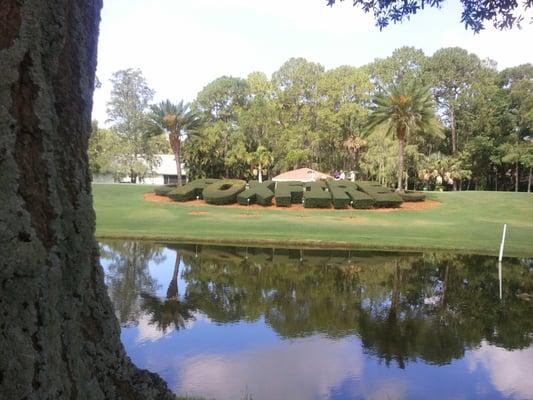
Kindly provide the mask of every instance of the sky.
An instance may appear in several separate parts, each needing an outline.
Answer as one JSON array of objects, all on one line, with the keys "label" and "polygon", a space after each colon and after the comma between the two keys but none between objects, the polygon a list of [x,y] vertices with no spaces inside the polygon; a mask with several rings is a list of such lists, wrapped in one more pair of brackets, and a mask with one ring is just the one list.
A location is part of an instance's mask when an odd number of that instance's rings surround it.
[{"label": "sky", "polygon": [[[100,30],[97,75],[103,86],[95,91],[93,117],[105,126],[106,104],[109,99],[111,87],[109,80],[113,72],[129,68],[139,68],[155,93],[154,101],[169,99],[174,102],[181,100],[192,101],[200,90],[213,80],[224,75],[244,78],[253,71],[262,71],[269,76],[291,57],[303,57],[310,61],[319,63],[329,69],[344,65],[360,66],[392,54],[394,49],[404,46],[413,46],[421,49],[428,55],[443,47],[460,46],[481,57],[496,60],[499,69],[526,63],[533,63],[533,24],[524,24],[522,28],[509,31],[498,31],[491,27],[478,34],[466,30],[460,20],[461,8],[458,0],[448,0],[441,9],[425,9],[402,24],[392,25],[381,31],[374,25],[373,16],[353,6],[350,0],[328,7],[324,0],[104,0]],[[530,10],[526,21],[533,20]]]}]

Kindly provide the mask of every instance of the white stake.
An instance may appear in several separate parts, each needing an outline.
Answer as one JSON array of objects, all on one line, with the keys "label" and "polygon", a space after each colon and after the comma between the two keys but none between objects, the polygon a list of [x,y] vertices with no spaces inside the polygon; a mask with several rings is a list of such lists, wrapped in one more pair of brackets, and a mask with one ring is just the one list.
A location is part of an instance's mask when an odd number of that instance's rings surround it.
[{"label": "white stake", "polygon": [[500,262],[498,263],[498,267],[499,285],[499,297],[501,301],[502,299],[502,263]]},{"label": "white stake", "polygon": [[499,262],[501,262],[503,257],[504,243],[505,243],[506,229],[507,225],[505,223],[504,225],[502,237],[502,240],[500,248],[499,257]]}]

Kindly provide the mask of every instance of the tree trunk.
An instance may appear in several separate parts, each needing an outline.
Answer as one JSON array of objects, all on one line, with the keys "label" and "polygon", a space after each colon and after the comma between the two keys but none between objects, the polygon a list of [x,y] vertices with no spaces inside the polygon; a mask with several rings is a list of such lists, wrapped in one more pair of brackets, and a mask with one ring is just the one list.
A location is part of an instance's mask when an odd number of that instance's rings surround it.
[{"label": "tree trunk", "polygon": [[258,177],[259,183],[262,183],[263,179],[262,181],[262,167],[261,163],[259,163],[258,168]]},{"label": "tree trunk", "polygon": [[182,186],[182,178],[181,159],[181,142],[179,138],[177,140],[177,149],[178,149],[175,155],[176,162],[177,166],[177,184],[178,186]]},{"label": "tree trunk", "polygon": [[175,133],[171,133],[169,136],[170,145],[175,157],[177,177],[177,185],[180,186],[182,185],[182,181],[181,158],[181,143],[179,135]]},{"label": "tree trunk", "polygon": [[515,163],[515,192],[518,192],[519,186],[519,165],[518,161],[516,162]]},{"label": "tree trunk", "polygon": [[167,290],[167,299],[177,298],[178,296],[178,281],[179,269],[181,258],[181,256],[179,250],[177,250],[176,253],[175,265],[172,278],[169,284],[169,286]]},{"label": "tree trunk", "polygon": [[[457,138],[456,123],[455,112],[453,108],[451,108],[450,111],[450,119],[451,131],[452,149],[452,153],[454,156],[457,152]],[[453,179],[452,188],[453,191],[457,191],[457,184],[455,180],[456,179]]]},{"label": "tree trunk", "polygon": [[450,111],[450,124],[451,132],[452,150],[452,154],[455,155],[457,151],[457,138],[456,125],[455,112],[453,108],[451,106]]},{"label": "tree trunk", "polygon": [[529,177],[527,181],[527,192],[530,193],[531,191],[531,181],[533,177],[531,171],[531,167],[529,167]]},{"label": "tree trunk", "polygon": [[402,187],[402,183],[404,164],[404,155],[405,139],[400,137],[399,142],[399,149],[398,170],[398,181],[397,185],[398,191],[402,191],[403,185]]},{"label": "tree trunk", "polygon": [[169,399],[173,398],[163,381],[156,375],[136,368],[126,354],[120,340],[120,329],[107,293],[94,235],[95,223],[87,156],[87,148],[90,130],[98,29],[101,0],[4,0],[0,9],[0,252],[0,399]]}]

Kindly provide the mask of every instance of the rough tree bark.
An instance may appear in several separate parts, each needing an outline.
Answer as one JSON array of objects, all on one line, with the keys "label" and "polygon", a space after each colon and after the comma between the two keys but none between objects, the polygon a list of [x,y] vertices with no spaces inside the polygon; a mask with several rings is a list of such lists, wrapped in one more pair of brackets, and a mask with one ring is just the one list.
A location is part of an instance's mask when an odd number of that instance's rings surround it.
[{"label": "rough tree bark", "polygon": [[95,220],[86,152],[90,128],[98,29],[101,0],[2,0],[0,10],[0,352],[0,399],[169,399],[173,397],[158,375],[137,369],[126,355],[119,337],[119,329],[104,283],[94,236]]}]

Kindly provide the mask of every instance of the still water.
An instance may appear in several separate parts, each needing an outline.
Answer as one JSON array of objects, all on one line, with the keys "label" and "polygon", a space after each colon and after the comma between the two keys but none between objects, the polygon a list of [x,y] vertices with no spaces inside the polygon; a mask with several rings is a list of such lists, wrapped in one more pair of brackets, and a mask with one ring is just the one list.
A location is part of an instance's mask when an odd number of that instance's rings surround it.
[{"label": "still water", "polygon": [[503,265],[502,300],[496,259],[492,257],[431,253],[403,253],[330,251],[242,248],[121,241],[101,242],[101,260],[106,273],[106,283],[122,328],[122,340],[128,353],[137,365],[160,374],[177,394],[212,399],[476,399],[533,399],[533,259],[505,259]]}]

